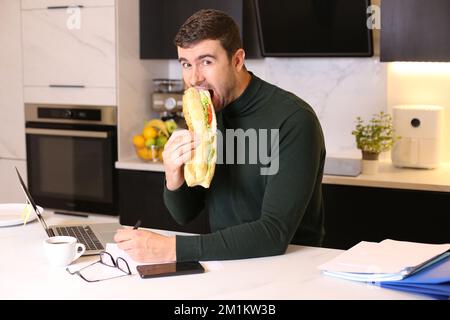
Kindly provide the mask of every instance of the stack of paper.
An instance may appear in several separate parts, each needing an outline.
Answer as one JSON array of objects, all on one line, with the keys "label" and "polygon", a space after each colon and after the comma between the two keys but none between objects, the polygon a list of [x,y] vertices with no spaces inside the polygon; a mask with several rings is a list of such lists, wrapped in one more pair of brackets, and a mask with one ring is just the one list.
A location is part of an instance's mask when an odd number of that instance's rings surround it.
[{"label": "stack of paper", "polygon": [[[434,293],[450,296],[450,244],[427,244],[392,240],[388,239],[379,243],[367,242],[361,242],[330,261],[318,267],[324,274],[349,280],[369,282],[379,282],[381,286],[410,291],[418,292],[418,288],[424,288],[431,285],[435,289],[440,289]],[[431,294],[431,288],[420,292]]]}]

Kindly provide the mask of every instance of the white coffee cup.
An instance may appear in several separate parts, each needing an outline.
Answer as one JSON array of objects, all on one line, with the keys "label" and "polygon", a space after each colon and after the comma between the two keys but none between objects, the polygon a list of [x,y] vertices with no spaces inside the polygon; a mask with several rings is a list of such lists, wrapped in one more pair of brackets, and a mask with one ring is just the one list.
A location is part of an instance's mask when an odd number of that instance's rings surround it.
[{"label": "white coffee cup", "polygon": [[81,243],[77,243],[77,239],[75,237],[67,236],[56,236],[45,239],[43,242],[45,253],[49,262],[53,266],[66,266],[70,264],[77,259],[84,253],[86,249],[85,245]]}]

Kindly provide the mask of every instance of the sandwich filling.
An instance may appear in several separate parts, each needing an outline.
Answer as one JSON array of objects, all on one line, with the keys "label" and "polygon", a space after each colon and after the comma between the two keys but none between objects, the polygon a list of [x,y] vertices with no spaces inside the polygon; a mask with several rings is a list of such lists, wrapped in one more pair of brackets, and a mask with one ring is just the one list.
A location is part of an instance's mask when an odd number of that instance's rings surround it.
[{"label": "sandwich filling", "polygon": [[206,154],[208,155],[206,160],[207,162],[207,166],[206,175],[209,176],[212,166],[215,166],[215,162],[214,164],[213,161],[215,154],[215,128],[212,128],[213,113],[210,94],[208,90],[199,90],[200,98],[203,109],[203,112],[207,129],[207,136],[208,140],[207,146],[207,150]]},{"label": "sandwich filling", "polygon": [[203,110],[205,117],[205,121],[207,124],[207,128],[210,129],[211,129],[212,116],[212,106],[210,103],[210,96],[209,91],[203,90],[199,90],[200,97]]}]

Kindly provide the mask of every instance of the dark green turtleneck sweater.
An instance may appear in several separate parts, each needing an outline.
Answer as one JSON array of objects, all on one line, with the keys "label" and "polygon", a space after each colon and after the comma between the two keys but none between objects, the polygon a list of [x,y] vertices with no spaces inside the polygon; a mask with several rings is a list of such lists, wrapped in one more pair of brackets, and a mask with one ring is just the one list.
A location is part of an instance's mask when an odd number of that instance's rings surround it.
[{"label": "dark green turtleneck sweater", "polygon": [[[185,183],[178,190],[170,191],[165,187],[164,200],[167,207],[176,221],[185,225],[205,209],[209,217],[211,233],[197,236],[176,236],[176,249],[177,261],[238,259],[283,254],[290,243],[314,246],[320,246],[324,235],[324,217],[321,185],[325,155],[324,139],[319,122],[312,108],[304,101],[292,94],[266,82],[253,75],[251,81],[241,96],[217,114],[217,125],[223,137],[223,152],[218,141],[218,162],[210,188],[196,187],[188,188]],[[241,129],[246,133],[255,132],[259,143],[251,143],[246,139],[245,150],[235,141],[233,150],[226,150],[227,129]],[[262,155],[270,155],[271,162],[264,161],[267,157],[258,156],[255,162],[254,147],[265,141],[271,142],[270,138],[277,136],[268,134],[269,139],[263,139],[262,129],[279,129],[278,141],[279,149],[272,148],[270,153],[262,151]],[[246,157],[243,165],[238,163],[239,150],[244,150]],[[267,173],[276,173],[269,175],[261,175],[261,168],[269,169]],[[272,143],[276,145],[276,137]]]}]

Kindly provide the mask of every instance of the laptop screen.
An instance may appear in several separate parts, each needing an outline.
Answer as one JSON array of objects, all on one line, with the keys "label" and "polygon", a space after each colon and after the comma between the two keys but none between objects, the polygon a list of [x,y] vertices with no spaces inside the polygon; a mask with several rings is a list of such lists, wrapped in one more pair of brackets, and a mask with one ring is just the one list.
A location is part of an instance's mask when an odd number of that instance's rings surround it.
[{"label": "laptop screen", "polygon": [[15,167],[20,183],[28,201],[31,205],[41,224],[44,228],[48,236],[50,237],[52,236],[45,222],[45,221],[41,215],[34,201],[19,172],[17,168],[18,167]]}]

